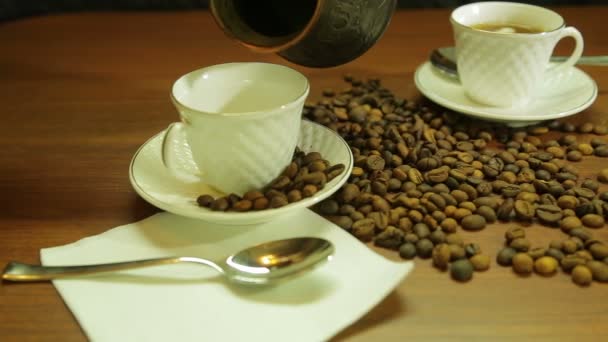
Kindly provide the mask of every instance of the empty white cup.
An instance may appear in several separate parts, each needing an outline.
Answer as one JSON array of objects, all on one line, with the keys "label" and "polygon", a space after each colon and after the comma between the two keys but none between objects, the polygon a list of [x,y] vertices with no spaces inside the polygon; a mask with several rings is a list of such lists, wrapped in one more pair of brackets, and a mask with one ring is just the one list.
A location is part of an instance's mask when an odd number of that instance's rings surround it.
[{"label": "empty white cup", "polygon": [[[304,75],[288,67],[274,64],[253,62],[220,64],[194,71],[180,77],[173,85],[171,97],[181,119],[182,123],[172,123],[164,133],[162,154],[164,165],[175,173],[179,171],[172,160],[176,148],[190,148],[192,156],[200,171],[199,177],[207,184],[226,194],[233,193],[241,195],[247,191],[264,187],[277,177],[290,162],[298,140],[303,104],[309,92],[309,83]],[[189,146],[175,146],[176,142],[183,141],[182,136]]]}]

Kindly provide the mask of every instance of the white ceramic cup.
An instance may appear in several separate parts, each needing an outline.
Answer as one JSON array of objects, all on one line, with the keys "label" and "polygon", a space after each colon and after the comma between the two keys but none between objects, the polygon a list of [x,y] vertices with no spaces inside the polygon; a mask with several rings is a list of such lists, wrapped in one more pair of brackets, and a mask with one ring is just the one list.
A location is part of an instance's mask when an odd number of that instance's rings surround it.
[{"label": "white ceramic cup", "polygon": [[[582,55],[583,47],[583,38],[579,31],[572,27],[566,27],[563,18],[558,14],[546,8],[527,4],[503,2],[478,2],[459,7],[452,12],[450,20],[453,28],[459,77],[466,94],[475,101],[487,105],[499,107],[517,107],[525,105],[537,96],[545,75],[549,72],[561,72],[573,66]],[[573,37],[576,45],[569,59],[560,64],[550,66],[549,61],[556,43],[564,37]],[[480,24],[508,24],[541,29],[541,33],[509,33],[484,31],[471,27]]]},{"label": "white ceramic cup", "polygon": [[200,177],[203,182],[226,194],[233,193],[240,195],[250,190],[264,187],[280,174],[290,162],[297,144],[300,128],[303,105],[309,91],[309,83],[304,75],[288,67],[266,63],[229,63],[212,66],[194,71],[180,77],[173,85],[171,97],[181,119],[182,123],[172,123],[165,132],[163,139],[162,157],[164,165],[176,175],[179,171],[174,160],[176,149],[188,147],[177,146],[179,141],[186,141],[194,161],[200,171]]}]

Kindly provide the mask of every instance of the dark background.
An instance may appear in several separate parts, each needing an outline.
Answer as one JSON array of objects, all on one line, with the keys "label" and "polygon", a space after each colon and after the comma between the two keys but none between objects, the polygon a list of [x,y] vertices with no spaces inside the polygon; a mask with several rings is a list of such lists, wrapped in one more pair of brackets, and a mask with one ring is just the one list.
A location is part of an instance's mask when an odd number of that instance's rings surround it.
[{"label": "dark background", "polygon": [[[0,21],[12,20],[27,16],[66,12],[106,10],[174,10],[203,9],[208,7],[208,0],[0,0]],[[399,0],[399,8],[454,7],[476,1],[442,0],[433,0],[429,1],[421,0]],[[536,1],[518,1],[527,3],[545,6],[576,5],[608,5],[608,0],[538,0]]]}]

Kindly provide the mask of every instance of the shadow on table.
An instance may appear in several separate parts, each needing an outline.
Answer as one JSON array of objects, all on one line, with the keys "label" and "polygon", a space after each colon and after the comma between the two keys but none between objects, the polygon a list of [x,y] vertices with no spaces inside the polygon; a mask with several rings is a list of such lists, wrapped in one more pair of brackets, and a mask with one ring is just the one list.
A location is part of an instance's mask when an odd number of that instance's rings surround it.
[{"label": "shadow on table", "polygon": [[372,328],[382,323],[388,322],[398,317],[407,315],[408,311],[405,303],[406,301],[397,291],[393,291],[389,295],[358,321],[334,337],[333,341],[342,341],[354,336],[364,331]]}]

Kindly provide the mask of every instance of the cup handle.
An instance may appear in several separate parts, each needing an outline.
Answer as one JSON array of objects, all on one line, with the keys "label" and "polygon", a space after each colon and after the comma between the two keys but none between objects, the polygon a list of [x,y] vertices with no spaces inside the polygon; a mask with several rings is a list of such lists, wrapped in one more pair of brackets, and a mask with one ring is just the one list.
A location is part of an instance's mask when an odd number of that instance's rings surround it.
[{"label": "cup handle", "polygon": [[178,169],[173,160],[171,151],[174,149],[174,143],[175,139],[174,137],[178,134],[183,134],[184,124],[180,122],[172,122],[164,132],[162,136],[161,145],[161,159],[164,166],[174,175],[178,173]]},{"label": "cup handle", "polygon": [[575,41],[576,44],[573,52],[569,58],[565,61],[559,64],[549,67],[547,71],[554,72],[561,72],[575,65],[582,55],[584,44],[583,38],[580,32],[576,28],[572,27],[566,27],[561,31],[560,36],[557,41],[558,41],[566,37],[572,37]]}]

